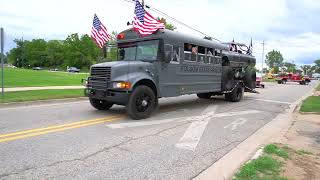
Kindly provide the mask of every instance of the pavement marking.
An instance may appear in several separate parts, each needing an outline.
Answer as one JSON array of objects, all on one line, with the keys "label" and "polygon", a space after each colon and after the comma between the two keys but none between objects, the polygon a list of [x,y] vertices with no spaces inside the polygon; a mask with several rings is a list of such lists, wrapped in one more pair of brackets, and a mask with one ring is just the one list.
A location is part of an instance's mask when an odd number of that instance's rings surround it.
[{"label": "pavement marking", "polygon": [[265,99],[259,99],[253,98],[252,100],[262,101],[276,103],[284,104],[288,104],[289,105],[293,103],[282,101],[271,100]]},{"label": "pavement marking", "polygon": [[[170,119],[160,120],[151,120],[135,122],[123,123],[114,124],[110,124],[106,125],[108,127],[112,129],[128,128],[135,127],[147,126],[154,125],[163,124],[173,122],[185,122],[189,121],[191,122],[196,121],[204,117],[201,115],[199,116],[190,116],[186,118],[187,117],[179,117]],[[224,113],[214,114],[213,113],[212,117],[225,117],[243,115],[260,113],[262,111],[254,110],[248,110],[246,111],[240,111]]]},{"label": "pavement marking", "polygon": [[40,128],[22,131],[6,134],[4,134],[0,135],[0,143],[14,140],[37,136],[50,133],[62,131],[72,129],[84,127],[102,123],[115,121],[123,118],[123,116],[109,116],[109,117],[93,119],[91,120],[82,121],[66,124],[51,126],[43,128]]},{"label": "pavement marking", "polygon": [[185,132],[184,134],[179,141],[175,146],[178,148],[185,149],[193,151],[195,150],[207,126],[209,122],[215,113],[217,106],[210,107],[210,105],[198,119],[200,119],[191,123],[191,124]]},{"label": "pavement marking", "polygon": [[236,120],[229,124],[224,127],[226,130],[226,128],[230,128],[232,130],[238,129],[236,128],[240,125],[242,125],[248,120],[244,118],[240,118]]}]

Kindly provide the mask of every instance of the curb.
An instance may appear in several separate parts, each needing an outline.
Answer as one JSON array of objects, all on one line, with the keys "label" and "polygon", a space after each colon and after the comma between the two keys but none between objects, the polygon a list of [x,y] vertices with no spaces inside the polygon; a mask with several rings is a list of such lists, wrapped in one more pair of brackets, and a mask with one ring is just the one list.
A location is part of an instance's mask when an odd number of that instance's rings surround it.
[{"label": "curb", "polygon": [[220,180],[231,179],[235,172],[245,163],[252,158],[259,148],[266,144],[277,140],[285,134],[292,123],[293,118],[292,114],[302,101],[309,96],[315,91],[315,87],[306,94],[290,105],[288,110],[287,108],[284,113],[278,115],[272,120],[259,129],[253,134],[246,139],[230,151],[204,171],[194,178],[194,180]]},{"label": "curb", "polygon": [[27,106],[38,105],[45,104],[56,103],[73,102],[84,100],[86,100],[89,98],[87,97],[78,97],[74,98],[70,98],[54,99],[42,100],[28,101],[20,102],[2,103],[0,105],[0,109],[3,108],[14,107]]}]

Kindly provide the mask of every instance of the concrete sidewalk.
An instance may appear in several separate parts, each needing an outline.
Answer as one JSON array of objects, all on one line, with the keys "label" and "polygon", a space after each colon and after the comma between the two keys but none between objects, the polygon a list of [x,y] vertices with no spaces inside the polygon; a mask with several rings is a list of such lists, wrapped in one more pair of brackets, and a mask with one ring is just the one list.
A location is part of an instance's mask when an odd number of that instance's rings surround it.
[{"label": "concrete sidewalk", "polygon": [[84,86],[46,86],[42,87],[22,87],[8,88],[4,88],[4,91],[7,92],[23,91],[36,90],[52,90],[69,89],[84,89]]}]

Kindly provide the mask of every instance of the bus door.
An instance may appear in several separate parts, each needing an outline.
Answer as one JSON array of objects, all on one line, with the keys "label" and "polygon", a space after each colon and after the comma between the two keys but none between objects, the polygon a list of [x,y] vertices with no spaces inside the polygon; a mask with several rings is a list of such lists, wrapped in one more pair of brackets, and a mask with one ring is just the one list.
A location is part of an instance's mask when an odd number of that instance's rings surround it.
[{"label": "bus door", "polygon": [[180,85],[179,81],[181,81],[179,76],[177,72],[179,71],[180,67],[180,60],[181,48],[177,45],[176,45],[169,43],[164,43],[164,53],[169,53],[171,54],[170,61],[164,62],[166,61],[162,61],[158,62],[160,63],[158,67],[159,86],[160,92],[162,97],[171,97],[180,95],[180,93],[179,89]]}]

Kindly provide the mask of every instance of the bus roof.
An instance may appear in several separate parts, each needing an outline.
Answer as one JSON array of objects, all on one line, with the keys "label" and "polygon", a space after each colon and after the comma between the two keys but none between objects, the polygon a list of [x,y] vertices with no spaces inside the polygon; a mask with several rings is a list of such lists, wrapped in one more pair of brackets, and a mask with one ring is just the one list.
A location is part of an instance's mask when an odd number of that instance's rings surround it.
[{"label": "bus roof", "polygon": [[175,42],[183,43],[187,43],[211,48],[224,50],[228,50],[229,48],[227,45],[217,42],[201,38],[194,36],[181,33],[180,32],[163,29],[158,30],[156,33],[147,36],[143,36],[139,34],[131,28],[124,31],[119,34],[123,34],[124,38],[122,39],[118,39],[118,43],[122,43],[136,41],[141,41],[151,39],[164,39],[169,40]]}]

